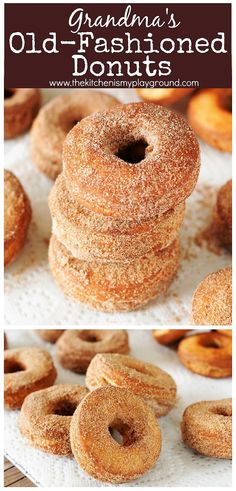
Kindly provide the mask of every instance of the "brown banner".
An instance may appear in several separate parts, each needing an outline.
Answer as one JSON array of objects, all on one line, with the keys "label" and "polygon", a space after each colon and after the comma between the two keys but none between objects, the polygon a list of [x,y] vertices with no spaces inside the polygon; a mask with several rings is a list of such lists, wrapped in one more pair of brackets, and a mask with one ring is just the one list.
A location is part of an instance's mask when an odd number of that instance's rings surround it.
[{"label": "brown banner", "polygon": [[231,87],[231,4],[190,4],[89,4],[85,3],[67,4],[5,4],[5,87],[131,87],[135,86],[148,87],[164,87],[168,86],[185,87],[197,86],[206,87]]}]

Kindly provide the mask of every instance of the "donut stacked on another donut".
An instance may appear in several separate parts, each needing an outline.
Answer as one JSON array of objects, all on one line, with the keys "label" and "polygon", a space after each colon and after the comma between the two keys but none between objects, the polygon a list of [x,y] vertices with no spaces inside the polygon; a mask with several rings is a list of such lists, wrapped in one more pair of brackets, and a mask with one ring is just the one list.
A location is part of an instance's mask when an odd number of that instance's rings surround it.
[{"label": "donut stacked on another donut", "polygon": [[145,103],[135,103],[113,107],[87,117],[73,127],[66,137],[63,148],[63,172],[58,178],[49,196],[49,205],[52,217],[52,236],[49,249],[49,259],[53,275],[66,294],[76,300],[88,304],[96,309],[109,312],[133,310],[138,308],[167,290],[177,271],[180,257],[178,235],[184,217],[185,201],[195,186],[199,171],[199,146],[192,130],[181,116],[162,107]]}]

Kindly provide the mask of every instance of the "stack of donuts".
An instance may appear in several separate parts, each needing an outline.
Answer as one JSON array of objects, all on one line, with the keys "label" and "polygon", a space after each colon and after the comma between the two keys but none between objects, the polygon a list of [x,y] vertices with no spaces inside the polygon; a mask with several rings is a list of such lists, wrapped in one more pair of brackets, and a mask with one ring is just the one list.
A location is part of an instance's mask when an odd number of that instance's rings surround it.
[{"label": "stack of donuts", "polygon": [[109,312],[134,310],[167,290],[177,271],[180,257],[178,234],[184,217],[185,201],[195,186],[199,171],[199,146],[192,130],[181,116],[163,107],[145,103],[134,103],[125,105],[118,105],[88,116],[74,126],[65,139],[63,149],[63,171],[57,179],[49,197],[49,205],[52,217],[52,236],[49,249],[49,259],[52,272],[56,280],[67,295],[96,309]]}]

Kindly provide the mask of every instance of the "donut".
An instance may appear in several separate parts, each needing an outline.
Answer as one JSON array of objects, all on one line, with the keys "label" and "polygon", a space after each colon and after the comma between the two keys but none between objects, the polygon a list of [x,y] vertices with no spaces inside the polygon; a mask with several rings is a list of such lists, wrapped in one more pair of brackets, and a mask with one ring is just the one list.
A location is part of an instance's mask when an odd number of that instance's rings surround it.
[{"label": "donut", "polygon": [[4,334],[4,350],[8,349],[8,343],[7,338],[5,332]]},{"label": "donut", "polygon": [[[116,484],[131,481],[141,476],[154,466],[159,457],[161,449],[161,431],[152,409],[133,393],[117,387],[101,387],[90,393],[83,399],[73,415],[70,430],[71,448],[77,462],[88,474],[99,480]],[[122,443],[118,443],[111,435],[114,430],[118,431],[122,438]]]},{"label": "donut", "polygon": [[55,343],[63,333],[65,331],[62,329],[44,329],[46,330],[39,329],[41,330],[36,330],[37,335],[43,339],[44,340],[51,343]]},{"label": "donut", "polygon": [[111,107],[119,103],[117,99],[108,94],[91,90],[85,90],[83,91],[73,91],[68,94],[53,98],[49,103],[42,107],[33,125],[31,135],[31,151],[32,159],[40,171],[53,180],[62,172],[62,145],[67,133],[71,130],[72,127],[84,118],[95,112]]},{"label": "donut", "polygon": [[21,184],[15,175],[8,170],[4,170],[4,266],[8,265],[12,261],[13,261],[18,253],[22,248],[24,244],[31,219],[32,213],[30,202]]},{"label": "donut", "polygon": [[136,90],[140,98],[147,102],[159,104],[164,106],[168,106],[177,102],[190,93],[194,89],[188,88],[166,88],[146,89],[138,88]]},{"label": "donut", "polygon": [[225,329],[221,329],[216,331],[218,332],[218,333],[232,338],[232,329],[224,330]]},{"label": "donut", "polygon": [[185,409],[181,425],[182,437],[184,442],[188,447],[205,456],[224,459],[232,459],[232,399],[221,399],[223,400],[209,401],[203,401],[192,404]]},{"label": "donut", "polygon": [[232,340],[228,337],[215,332],[208,332],[187,337],[181,341],[178,347],[178,353],[180,360],[184,366],[195,373],[212,378],[219,378],[230,377],[232,374]]},{"label": "donut", "polygon": [[41,101],[40,89],[28,88],[17,88],[12,89],[4,89],[4,139],[10,139],[22,134],[29,129],[39,109]]},{"label": "donut", "polygon": [[49,196],[49,205],[52,217],[52,231],[58,239],[72,254],[75,258],[89,261],[124,262],[128,262],[146,254],[155,248],[160,250],[170,245],[178,235],[179,230],[184,218],[185,203],[181,203],[160,217],[155,217],[151,219],[139,221],[131,220],[120,220],[98,214],[83,208],[71,194],[67,188],[63,174],[57,178]]},{"label": "donut", "polygon": [[210,88],[201,90],[195,92],[190,99],[188,107],[188,117],[190,124],[197,135],[210,145],[224,152],[232,152],[232,89],[214,89]]},{"label": "donut", "polygon": [[61,365],[65,368],[80,373],[85,373],[93,357],[98,353],[129,353],[129,346],[128,335],[125,330],[89,330],[86,329],[82,330],[67,330],[60,338],[57,343],[57,355]]},{"label": "donut", "polygon": [[152,331],[153,336],[154,338],[159,344],[166,345],[174,343],[183,337],[184,337],[187,332],[191,331],[191,329],[181,329],[173,330],[171,329],[167,330],[157,329]]},{"label": "donut", "polygon": [[87,304],[92,308],[106,312],[125,311],[133,310],[138,308],[167,290],[175,276],[179,265],[179,259],[180,253],[178,240],[162,251],[152,251],[148,254],[129,263],[107,263],[82,261],[74,258],[68,250],[52,235],[49,247],[49,260],[52,274],[59,285],[66,295],[74,300]]},{"label": "donut", "polygon": [[57,375],[51,356],[48,352],[36,347],[27,347],[23,348],[18,348],[4,351],[4,403],[6,407],[14,409],[20,408],[26,396],[30,393],[53,385]]},{"label": "donut", "polygon": [[214,220],[216,227],[217,234],[222,244],[229,248],[233,247],[232,246],[232,180],[229,180],[222,186],[218,192],[214,216]]},{"label": "donut", "polygon": [[192,303],[192,316],[195,325],[210,325],[214,326],[217,325],[228,326],[232,325],[232,268],[228,267],[210,274],[202,281],[200,283],[194,293]]},{"label": "donut", "polygon": [[79,123],[68,133],[63,146],[63,171],[68,187],[80,204],[94,212],[120,219],[146,219],[161,215],[185,200],[191,193],[197,181],[200,166],[199,153],[199,145],[192,130],[182,116],[167,109],[153,104],[139,103],[132,103],[112,108],[92,115]]},{"label": "donut", "polygon": [[140,397],[153,408],[157,417],[165,415],[172,409],[176,401],[176,385],[174,380],[168,373],[152,364],[138,360],[130,356],[117,354],[98,354],[93,359],[90,364],[86,373],[86,385],[90,391],[103,386],[109,385],[126,389]]},{"label": "donut", "polygon": [[86,388],[78,385],[66,384],[60,384],[29,394],[25,399],[21,408],[20,416],[18,422],[18,426],[21,433],[29,442],[32,446],[49,453],[60,455],[72,455],[70,443],[70,425],[74,411],[88,392]]}]

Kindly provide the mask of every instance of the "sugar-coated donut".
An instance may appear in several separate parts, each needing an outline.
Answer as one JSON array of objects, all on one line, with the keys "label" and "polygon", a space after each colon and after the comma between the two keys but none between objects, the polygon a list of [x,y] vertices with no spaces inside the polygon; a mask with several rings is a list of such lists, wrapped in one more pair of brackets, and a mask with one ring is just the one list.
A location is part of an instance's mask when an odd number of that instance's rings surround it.
[{"label": "sugar-coated donut", "polygon": [[16,88],[12,89],[4,89],[4,138],[7,139],[13,138],[25,132],[31,125],[39,109],[41,100],[40,90],[32,88]]},{"label": "sugar-coated donut", "polygon": [[144,255],[154,248],[161,250],[171,244],[178,235],[180,227],[184,219],[185,203],[181,203],[160,217],[155,217],[148,220],[137,221],[133,220],[120,220],[98,214],[83,208],[66,187],[66,183],[63,174],[57,178],[49,196],[49,205],[52,217],[52,231],[58,239],[72,254],[76,258],[89,261],[97,260],[101,261],[124,262],[129,262],[136,258]]},{"label": "sugar-coated donut", "polygon": [[152,331],[153,336],[156,341],[160,344],[167,345],[175,342],[184,337],[186,333],[190,331],[192,329],[179,329],[175,330],[169,329],[167,330],[157,329]]},{"label": "sugar-coated donut", "polygon": [[183,440],[188,447],[203,455],[210,457],[226,459],[232,459],[232,399],[222,399],[224,400],[208,401],[203,401],[195,403],[187,407],[184,412],[181,427]]},{"label": "sugar-coated donut", "polygon": [[[95,478],[106,482],[117,483],[128,482],[141,476],[153,467],[159,457],[161,449],[161,431],[153,411],[142,399],[123,389],[109,386],[100,388],[88,394],[82,401],[76,410],[72,418],[70,433],[72,451],[76,460],[86,472]],[[116,430],[123,436],[123,441],[120,445],[112,437],[111,430]]]},{"label": "sugar-coated donut", "polygon": [[117,99],[106,93],[89,90],[71,91],[71,93],[53,98],[49,103],[42,107],[32,127],[31,140],[31,149],[32,159],[39,169],[49,177],[54,180],[62,172],[62,146],[66,135],[74,125],[91,114],[113,106],[119,103]]},{"label": "sugar-coated donut", "polygon": [[36,330],[37,335],[43,339],[44,340],[51,343],[55,343],[63,333],[65,331],[62,329],[44,329],[46,330],[38,329],[40,330]]},{"label": "sugar-coated donut", "polygon": [[57,355],[62,366],[73,371],[81,373],[85,373],[93,357],[98,353],[122,353],[126,354],[129,353],[129,344],[128,335],[126,330],[97,330],[86,329],[82,330],[68,330],[62,335],[57,343]]},{"label": "sugar-coated donut", "polygon": [[80,204],[93,211],[105,215],[120,219],[145,219],[160,215],[184,201],[191,193],[196,183],[198,177],[200,164],[199,155],[199,145],[192,130],[182,116],[165,108],[153,104],[141,103],[131,103],[100,112],[83,120],[70,131],[65,140],[63,147],[63,172],[71,193],[76,197]]},{"label": "sugar-coated donut", "polygon": [[232,152],[232,116],[231,101],[232,93],[231,89],[216,89],[211,88],[200,90],[194,93],[190,100],[188,108],[188,117],[190,124],[196,133],[205,141],[210,145],[220,150],[227,152]]},{"label": "sugar-coated donut", "polygon": [[60,384],[41,390],[29,394],[25,399],[21,408],[20,416],[18,422],[18,426],[22,435],[26,437],[32,446],[40,449],[45,452],[60,455],[71,455],[70,436],[70,423],[74,412],[82,400],[88,393],[87,389],[78,385],[66,384]]},{"label": "sugar-coated donut", "polygon": [[91,361],[86,374],[86,384],[90,391],[103,386],[109,385],[126,389],[139,396],[154,409],[156,416],[162,416],[167,414],[172,408],[176,401],[176,385],[174,380],[168,373],[152,364],[138,360],[130,356],[115,354],[99,354]]},{"label": "sugar-coated donut", "polygon": [[216,227],[217,234],[221,242],[227,247],[232,248],[232,180],[229,180],[222,186],[218,192],[214,216]]},{"label": "sugar-coated donut", "polygon": [[151,102],[165,106],[168,106],[180,100],[191,92],[194,89],[188,88],[153,88],[155,89],[147,88],[145,89],[140,88],[136,89],[136,90],[141,99],[147,102]]},{"label": "sugar-coated donut", "polygon": [[193,320],[195,325],[222,325],[232,326],[232,268],[228,267],[210,274],[198,285],[193,296],[192,305],[192,312]]},{"label": "sugar-coated donut", "polygon": [[107,263],[82,261],[74,258],[66,248],[57,240],[55,236],[52,236],[50,241],[49,250],[49,260],[53,276],[66,295],[77,301],[88,304],[93,308],[99,310],[109,312],[134,310],[138,308],[167,290],[170,284],[174,278],[178,269],[180,252],[178,239],[166,249],[157,252],[154,250],[148,254],[129,263]]},{"label": "sugar-coated donut", "polygon": [[208,332],[187,337],[181,341],[178,347],[178,354],[180,359],[184,366],[194,372],[207,377],[216,378],[222,378],[232,376],[232,341],[230,337],[224,336],[216,332]]},{"label": "sugar-coated donut", "polygon": [[25,241],[32,214],[30,202],[21,184],[15,175],[11,172],[7,170],[4,170],[4,264],[5,266],[11,262],[22,248]]},{"label": "sugar-coated donut", "polygon": [[54,384],[57,374],[51,355],[48,352],[36,347],[25,347],[16,349],[6,350],[4,353],[4,405],[9,408],[20,408],[26,396],[32,392],[48,387]]}]

